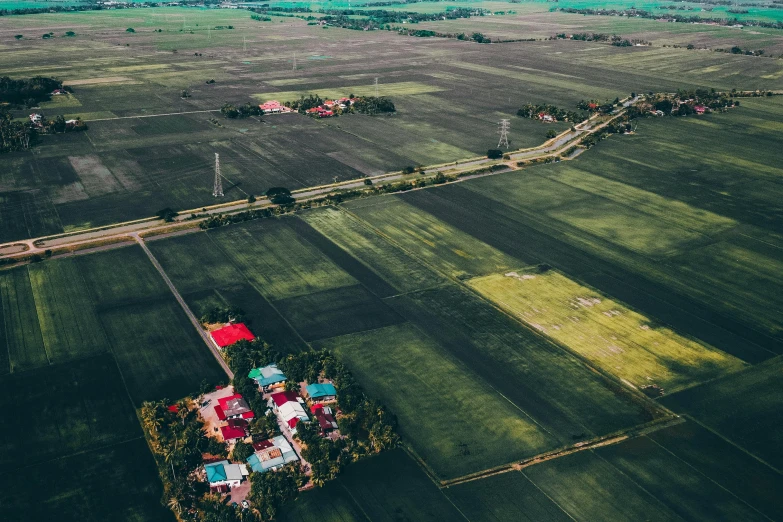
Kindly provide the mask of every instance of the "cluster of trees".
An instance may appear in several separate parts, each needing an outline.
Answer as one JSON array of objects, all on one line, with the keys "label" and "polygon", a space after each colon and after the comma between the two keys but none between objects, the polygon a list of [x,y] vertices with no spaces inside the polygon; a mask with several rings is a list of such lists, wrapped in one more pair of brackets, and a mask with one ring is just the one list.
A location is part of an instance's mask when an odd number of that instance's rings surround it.
[{"label": "cluster of trees", "polygon": [[[318,423],[297,423],[297,436],[302,444],[302,456],[311,466],[311,481],[319,486],[332,479],[348,464],[364,457],[396,446],[400,438],[395,434],[396,419],[381,403],[368,397],[356,382],[349,370],[328,351],[310,351],[286,355],[279,354],[267,343],[259,338],[251,342],[241,341],[225,349],[226,360],[235,374],[233,382],[235,390],[249,400],[250,407],[258,413],[266,411],[266,406],[255,382],[247,377],[250,369],[275,363],[288,378],[287,388],[297,390],[300,382],[318,382],[320,376],[332,380],[339,391],[337,406],[339,413],[337,420],[342,437],[335,440],[321,438]],[[251,424],[251,433],[267,438],[279,433],[277,423],[273,415],[259,415]]]},{"label": "cluster of trees", "polygon": [[481,9],[455,8],[446,11],[434,13],[425,13],[398,11],[376,10],[331,9],[319,11],[325,14],[320,20],[330,25],[348,29],[363,30],[391,29],[391,24],[413,24],[422,22],[459,19],[474,16],[482,16],[490,12]]},{"label": "cluster of trees", "polygon": [[286,106],[303,114],[307,110],[321,106],[325,100],[316,94],[311,94],[306,97],[302,95],[299,100],[289,102],[285,102],[285,106]]},{"label": "cluster of trees", "polygon": [[554,105],[548,104],[525,104],[522,108],[518,109],[517,116],[525,118],[538,118],[540,114],[550,115],[555,121],[564,121],[577,122],[582,121],[587,118],[584,114],[560,108]]},{"label": "cluster of trees", "polygon": [[22,150],[27,150],[35,140],[37,132],[30,121],[14,121],[9,111],[4,107],[0,106],[0,152],[8,152]]},{"label": "cluster of trees", "polygon": [[361,113],[367,114],[392,113],[396,111],[394,103],[389,98],[381,96],[382,97],[369,96],[356,99],[351,106],[351,110]]},{"label": "cluster of trees", "polygon": [[230,103],[225,103],[221,109],[221,113],[227,118],[245,118],[251,116],[258,116],[262,115],[262,112],[258,105],[251,104],[247,101],[244,105],[236,106]]},{"label": "cluster of trees", "polygon": [[207,310],[200,318],[200,322],[207,324],[226,323],[234,321],[235,322],[243,322],[245,318],[245,311],[238,307],[223,307],[217,306]]},{"label": "cluster of trees", "polygon": [[750,56],[762,56],[765,51],[763,50],[757,50],[743,49],[736,45],[728,49],[720,48],[715,49],[716,52],[723,52],[733,54],[745,55]]},{"label": "cluster of trees", "polygon": [[[165,399],[143,403],[140,414],[141,419],[149,445],[155,458],[164,487],[163,500],[182,520],[210,520],[204,516],[208,512],[219,510],[219,498],[208,495],[208,485],[197,477],[193,472],[202,465],[202,453],[208,453],[218,457],[226,457],[226,446],[215,439],[206,437],[198,411],[190,399],[186,398],[173,403]],[[173,410],[169,407],[173,405],[177,407]]]},{"label": "cluster of trees", "polygon": [[580,41],[586,41],[607,42],[614,46],[627,47],[637,45],[644,45],[648,46],[653,44],[647,41],[638,39],[628,39],[615,34],[597,33],[576,33],[574,34],[558,33],[551,39],[562,39]]},{"label": "cluster of trees", "polygon": [[617,97],[614,102],[601,102],[597,100],[582,100],[576,104],[578,109],[585,110],[592,113],[593,112],[609,113],[614,109],[615,105],[619,103],[619,99]]},{"label": "cluster of trees", "polygon": [[761,27],[779,29],[783,29],[783,21],[750,20],[746,19],[740,20],[736,18],[715,18],[701,17],[697,15],[665,14],[653,13],[645,10],[633,8],[624,9],[560,8],[559,11],[570,13],[588,15],[611,16],[620,16],[644,18],[649,19],[660,19],[663,15],[670,21],[684,23],[696,23],[728,26],[737,25]]},{"label": "cluster of trees", "polygon": [[6,76],[0,77],[0,102],[6,102],[13,105],[33,107],[42,101],[47,101],[51,99],[50,93],[57,89],[63,89],[62,82],[53,78],[38,76],[32,78],[16,80]]}]

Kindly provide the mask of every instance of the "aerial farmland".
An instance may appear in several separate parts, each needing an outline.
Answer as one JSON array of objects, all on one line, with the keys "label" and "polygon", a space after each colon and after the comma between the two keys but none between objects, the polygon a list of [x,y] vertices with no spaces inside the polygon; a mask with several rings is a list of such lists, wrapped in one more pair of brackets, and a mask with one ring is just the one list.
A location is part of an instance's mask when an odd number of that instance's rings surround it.
[{"label": "aerial farmland", "polygon": [[783,437],[783,168],[780,151],[783,110],[783,9],[778,1],[699,2],[555,1],[176,3],[0,1],[0,390],[8,419],[0,439],[1,520],[158,521],[495,521],[782,520]]}]

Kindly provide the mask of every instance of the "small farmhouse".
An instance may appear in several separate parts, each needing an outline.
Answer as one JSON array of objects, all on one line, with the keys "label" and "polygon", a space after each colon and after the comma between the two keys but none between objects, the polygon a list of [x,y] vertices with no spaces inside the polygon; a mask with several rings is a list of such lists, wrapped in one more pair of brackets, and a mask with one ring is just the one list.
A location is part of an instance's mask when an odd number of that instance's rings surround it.
[{"label": "small farmhouse", "polygon": [[242,481],[249,473],[245,465],[231,464],[228,460],[225,460],[214,463],[205,465],[206,477],[211,489],[217,490],[221,487],[226,486],[230,488],[238,487]]},{"label": "small farmhouse", "polygon": [[311,411],[318,422],[321,434],[325,436],[329,434],[329,433],[338,429],[338,425],[331,408],[320,404],[316,404],[311,407]]},{"label": "small farmhouse", "polygon": [[300,460],[290,443],[282,436],[277,436],[272,439],[252,444],[256,451],[247,459],[252,471],[264,473],[269,470],[275,470],[288,463]]},{"label": "small farmhouse", "polygon": [[226,420],[240,418],[245,419],[245,420],[254,418],[254,414],[241,394],[235,394],[218,399],[218,404],[215,408],[215,412],[219,420]]},{"label": "small farmhouse", "polygon": [[270,114],[285,113],[292,112],[292,110],[284,105],[275,100],[271,100],[259,105],[260,110],[265,114]]},{"label": "small farmhouse", "polygon": [[256,368],[251,370],[248,375],[249,378],[255,380],[261,390],[268,387],[274,387],[284,383],[287,379],[285,375],[279,370],[276,364],[271,364],[261,368]]},{"label": "small farmhouse", "polygon": [[225,442],[229,442],[231,443],[236,442],[245,438],[249,435],[249,425],[247,420],[241,418],[229,419],[228,423],[220,428],[221,434]]},{"label": "small farmhouse", "polygon": [[314,402],[328,402],[336,400],[336,390],[333,384],[329,383],[308,384],[306,387],[307,396]]},{"label": "small farmhouse", "polygon": [[211,332],[211,336],[213,341],[218,348],[222,349],[235,343],[241,340],[253,341],[255,337],[243,323],[237,323],[235,324],[229,324],[221,328]]},{"label": "small farmhouse", "polygon": [[288,426],[292,433],[296,433],[295,427],[298,421],[309,422],[309,417],[303,405],[303,401],[295,392],[281,392],[270,395],[270,407],[278,416]]}]

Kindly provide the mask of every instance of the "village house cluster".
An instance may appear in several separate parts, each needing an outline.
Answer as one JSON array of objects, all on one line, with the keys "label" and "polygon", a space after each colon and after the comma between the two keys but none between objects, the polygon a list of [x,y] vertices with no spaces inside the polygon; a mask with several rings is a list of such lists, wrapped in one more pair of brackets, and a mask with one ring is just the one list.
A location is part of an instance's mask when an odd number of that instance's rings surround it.
[{"label": "village house cluster", "polygon": [[[336,413],[333,408],[337,398],[337,392],[332,382],[298,383],[291,387],[285,374],[274,364],[251,369],[247,376],[254,381],[266,402],[267,407],[265,412],[253,412],[245,398],[230,388],[217,387],[216,391],[205,396],[206,400],[202,403],[202,414],[207,422],[208,436],[219,436],[225,442],[233,446],[240,441],[251,444],[254,452],[243,462],[233,462],[223,459],[205,465],[205,478],[212,491],[226,493],[241,486],[251,472],[261,472],[274,471],[289,463],[301,460],[301,449],[292,436],[296,434],[298,423],[317,422],[322,436],[327,437],[339,436]],[[252,341],[256,338],[244,323],[232,323],[209,332],[213,342],[220,351],[242,340]],[[260,438],[251,434],[250,423],[257,414],[265,416],[274,415],[282,434],[269,438]],[[207,409],[214,399],[217,403],[210,413]]]}]

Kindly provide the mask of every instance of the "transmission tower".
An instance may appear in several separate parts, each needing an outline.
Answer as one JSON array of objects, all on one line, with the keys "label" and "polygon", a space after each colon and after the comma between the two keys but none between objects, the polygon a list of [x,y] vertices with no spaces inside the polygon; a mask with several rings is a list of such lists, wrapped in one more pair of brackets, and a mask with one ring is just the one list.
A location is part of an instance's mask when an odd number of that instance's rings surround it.
[{"label": "transmission tower", "polygon": [[379,97],[379,90],[378,83],[378,79],[379,78],[375,77],[374,82],[375,92],[375,96],[376,98]]},{"label": "transmission tower", "polygon": [[293,70],[295,70],[297,69],[296,54],[295,52],[293,55]]},{"label": "transmission tower", "polygon": [[499,129],[500,139],[498,144],[498,148],[503,146],[509,149],[508,134],[510,127],[510,120],[504,119],[499,122]]},{"label": "transmission tower", "polygon": [[219,154],[215,152],[215,175],[213,189],[213,197],[220,197],[224,196],[223,192],[222,183],[222,179],[220,171]]}]

